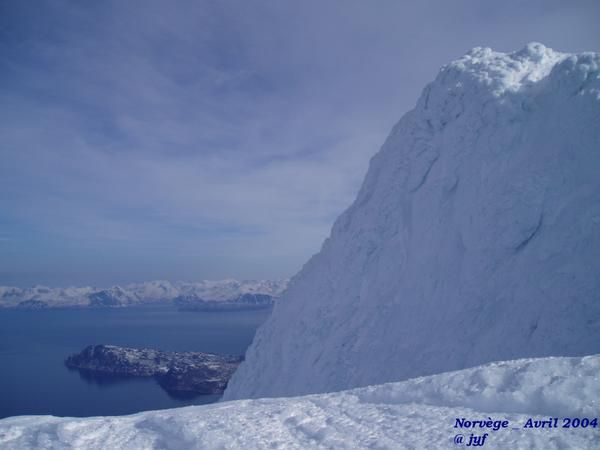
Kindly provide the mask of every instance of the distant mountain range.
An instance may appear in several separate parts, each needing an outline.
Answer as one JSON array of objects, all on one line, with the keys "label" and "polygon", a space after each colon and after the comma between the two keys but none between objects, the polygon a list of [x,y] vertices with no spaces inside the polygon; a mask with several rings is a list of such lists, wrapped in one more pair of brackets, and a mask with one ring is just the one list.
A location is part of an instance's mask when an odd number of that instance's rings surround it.
[{"label": "distant mountain range", "polygon": [[23,308],[30,309],[76,307],[123,307],[154,303],[171,303],[184,310],[222,310],[261,309],[271,307],[274,301],[286,288],[288,280],[271,281],[267,280],[248,280],[242,281],[228,279],[215,281],[205,280],[197,282],[185,282],[153,281],[106,288],[82,287],[53,288],[42,286],[28,288],[6,287],[0,286],[0,308]]}]

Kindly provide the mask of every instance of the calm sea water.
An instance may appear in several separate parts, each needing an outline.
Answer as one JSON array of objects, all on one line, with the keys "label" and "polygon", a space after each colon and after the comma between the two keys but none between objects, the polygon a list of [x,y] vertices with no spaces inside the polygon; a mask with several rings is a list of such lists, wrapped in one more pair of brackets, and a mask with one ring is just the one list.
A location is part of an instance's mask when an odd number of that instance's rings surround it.
[{"label": "calm sea water", "polygon": [[198,351],[235,354],[243,354],[251,342],[257,328],[270,314],[269,310],[234,312],[180,312],[171,307],[154,306],[120,309],[40,310],[0,310],[0,418],[17,415],[46,414],[62,416],[122,415],[142,411],[216,402],[220,396],[201,396],[191,399],[172,398],[152,379],[129,378],[98,381],[84,378],[78,372],[67,369],[63,364],[65,357],[91,344],[110,344],[135,347],[149,347],[169,351]]}]

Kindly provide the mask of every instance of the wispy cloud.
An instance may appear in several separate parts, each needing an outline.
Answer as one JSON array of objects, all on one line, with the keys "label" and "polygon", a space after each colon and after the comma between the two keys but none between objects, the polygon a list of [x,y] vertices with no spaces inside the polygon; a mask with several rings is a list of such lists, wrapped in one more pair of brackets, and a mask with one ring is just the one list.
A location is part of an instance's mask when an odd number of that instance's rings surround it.
[{"label": "wispy cloud", "polygon": [[600,35],[594,16],[599,10],[597,2],[506,2],[495,6],[492,14],[477,1],[403,3],[391,1],[373,3],[356,1],[256,2],[226,1],[43,2],[4,2],[0,9],[0,225],[11,238],[9,249],[0,255],[0,283],[109,283],[151,278],[256,277],[290,276],[320,245],[335,218],[353,199],[369,161],[395,121],[412,106],[425,82],[433,77],[440,65],[478,44],[509,50],[535,39],[564,50],[593,49]]}]

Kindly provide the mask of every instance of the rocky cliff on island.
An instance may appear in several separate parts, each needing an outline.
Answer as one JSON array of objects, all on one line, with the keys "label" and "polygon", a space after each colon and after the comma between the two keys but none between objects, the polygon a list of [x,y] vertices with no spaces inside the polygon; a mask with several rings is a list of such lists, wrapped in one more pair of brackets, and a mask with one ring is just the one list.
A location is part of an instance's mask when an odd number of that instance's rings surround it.
[{"label": "rocky cliff on island", "polygon": [[224,390],[230,377],[243,359],[243,356],[222,355],[199,352],[166,352],[154,349],[140,349],[114,346],[110,345],[90,345],[80,352],[70,356],[65,361],[65,365],[72,369],[77,369],[88,375],[107,375],[141,377],[154,377],[163,388],[171,394],[180,395],[209,394],[221,394]]}]

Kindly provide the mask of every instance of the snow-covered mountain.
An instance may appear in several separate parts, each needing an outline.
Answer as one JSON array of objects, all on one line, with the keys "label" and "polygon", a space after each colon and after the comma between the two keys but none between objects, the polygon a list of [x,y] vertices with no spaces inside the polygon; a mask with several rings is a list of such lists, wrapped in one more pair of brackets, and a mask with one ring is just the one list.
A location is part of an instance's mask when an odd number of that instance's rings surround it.
[{"label": "snow-covered mountain", "polygon": [[[23,416],[0,420],[0,447],[5,450],[49,448],[58,449],[255,449],[275,448],[282,449],[446,449],[468,445],[471,433],[481,439],[485,435],[484,448],[529,449],[590,449],[598,447],[598,419],[600,408],[596,399],[600,398],[600,355],[581,358],[549,358],[496,363],[461,371],[341,392],[301,397],[239,401],[143,413],[122,417],[66,418],[44,416]],[[565,417],[578,418],[577,428],[563,428]],[[549,418],[557,418],[557,427],[547,428]],[[547,424],[544,428],[534,428],[543,421]]]},{"label": "snow-covered mountain", "polygon": [[531,43],[520,51],[506,54],[479,47],[446,66],[424,90],[415,108],[401,119],[373,160],[356,201],[338,218],[322,248],[293,279],[271,316],[258,332],[245,360],[231,380],[224,399],[290,395],[333,391],[474,366],[484,362],[532,356],[590,354],[600,352],[600,53],[565,54]]},{"label": "snow-covered mountain", "polygon": [[0,308],[5,307],[17,307],[38,308],[56,306],[84,306],[90,304],[89,295],[102,290],[89,287],[52,288],[43,286],[36,286],[29,288],[24,288],[0,286]]},{"label": "snow-covered mountain", "polygon": [[42,308],[47,307],[120,307],[153,302],[176,302],[183,297],[194,299],[194,305],[198,306],[205,302],[230,309],[253,307],[256,303],[255,298],[258,294],[263,300],[262,307],[268,307],[280,295],[287,285],[287,281],[251,280],[239,281],[230,279],[216,281],[184,282],[153,281],[103,289],[87,287],[53,288],[38,286],[30,288],[0,287],[0,307]]}]

